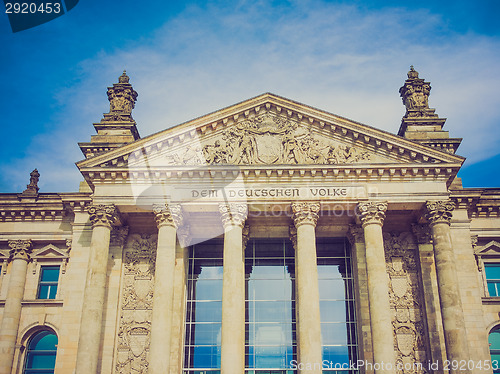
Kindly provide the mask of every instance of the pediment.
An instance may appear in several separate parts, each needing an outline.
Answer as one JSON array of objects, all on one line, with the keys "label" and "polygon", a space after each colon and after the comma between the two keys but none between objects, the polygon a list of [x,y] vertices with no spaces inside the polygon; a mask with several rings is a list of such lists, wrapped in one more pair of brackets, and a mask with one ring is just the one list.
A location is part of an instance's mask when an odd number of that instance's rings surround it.
[{"label": "pediment", "polygon": [[476,252],[477,255],[485,256],[483,255],[496,255],[496,256],[500,255],[500,243],[494,240],[493,240],[488,243],[484,245],[477,248],[475,252]]},{"label": "pediment", "polygon": [[452,167],[458,170],[464,158],[428,147],[390,133],[326,112],[270,94],[260,96],[152,135],[99,156],[76,163],[82,172],[96,173],[108,169],[118,172],[145,169],[151,170],[185,168],[205,166],[215,167],[234,164],[240,168],[252,167],[259,168],[286,166],[328,167],[359,166],[367,165],[411,168],[415,165],[441,165],[443,169]]},{"label": "pediment", "polygon": [[68,258],[68,253],[64,250],[60,249],[54,245],[50,244],[46,246],[33,252],[31,256],[34,259],[39,259],[62,258],[60,259]]}]

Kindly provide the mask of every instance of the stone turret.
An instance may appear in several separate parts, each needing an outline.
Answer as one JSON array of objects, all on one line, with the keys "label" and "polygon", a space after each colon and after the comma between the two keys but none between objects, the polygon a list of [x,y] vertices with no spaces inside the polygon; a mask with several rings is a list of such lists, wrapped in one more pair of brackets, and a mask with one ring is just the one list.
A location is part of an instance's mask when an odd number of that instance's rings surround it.
[{"label": "stone turret", "polygon": [[90,143],[79,143],[79,146],[86,158],[90,158],[134,141],[140,138],[137,128],[136,123],[132,117],[132,112],[138,95],[129,82],[129,78],[124,70],[118,82],[109,87],[107,93],[110,104],[110,108],[109,113],[105,113],[102,120],[98,123],[92,124],[97,131],[97,135],[92,135]]},{"label": "stone turret", "polygon": [[399,90],[403,103],[406,108],[406,112],[402,119],[401,125],[398,134],[399,135],[414,141],[451,153],[455,153],[462,140],[461,138],[449,138],[449,132],[442,130],[447,118],[441,118],[435,113],[435,109],[429,108],[428,99],[431,88],[430,83],[420,78],[417,72],[412,65],[408,74],[408,78]]}]

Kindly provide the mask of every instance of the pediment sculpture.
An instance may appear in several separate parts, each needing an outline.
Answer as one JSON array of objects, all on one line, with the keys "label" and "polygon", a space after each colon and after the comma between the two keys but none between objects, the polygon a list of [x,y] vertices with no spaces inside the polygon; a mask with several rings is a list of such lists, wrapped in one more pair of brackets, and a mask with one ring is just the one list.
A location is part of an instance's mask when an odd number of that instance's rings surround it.
[{"label": "pediment sculpture", "polygon": [[353,146],[341,144],[317,135],[294,122],[284,118],[268,114],[265,114],[240,122],[226,129],[216,138],[196,146],[188,145],[182,152],[166,155],[167,164],[201,165],[210,164],[226,164],[241,165],[264,164],[345,164],[361,162],[370,160],[371,153]]}]

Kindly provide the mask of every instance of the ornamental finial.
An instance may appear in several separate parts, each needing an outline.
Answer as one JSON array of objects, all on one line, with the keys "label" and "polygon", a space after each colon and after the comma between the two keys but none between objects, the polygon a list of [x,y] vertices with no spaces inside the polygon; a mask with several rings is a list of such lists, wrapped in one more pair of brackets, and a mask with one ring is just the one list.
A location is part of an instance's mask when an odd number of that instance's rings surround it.
[{"label": "ornamental finial", "polygon": [[126,73],[126,70],[124,70],[122,74],[119,78],[119,83],[129,83],[129,78]]}]

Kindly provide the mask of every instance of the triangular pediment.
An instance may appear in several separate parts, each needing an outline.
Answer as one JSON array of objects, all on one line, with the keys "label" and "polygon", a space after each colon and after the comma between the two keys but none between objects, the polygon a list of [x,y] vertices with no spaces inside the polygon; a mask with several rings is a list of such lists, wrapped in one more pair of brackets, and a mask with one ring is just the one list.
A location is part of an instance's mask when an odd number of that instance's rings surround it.
[{"label": "triangular pediment", "polygon": [[64,250],[60,249],[54,245],[50,244],[46,246],[33,252],[32,256],[30,256],[34,259],[44,259],[59,258],[61,259],[68,258],[68,253]]},{"label": "triangular pediment", "polygon": [[485,256],[483,255],[493,255],[497,256],[500,255],[500,243],[494,240],[493,240],[488,243],[484,245],[477,248],[475,252],[476,252],[477,255]]},{"label": "triangular pediment", "polygon": [[449,174],[456,173],[464,158],[440,151],[372,127],[271,94],[265,94],[144,138],[99,156],[76,163],[82,172],[86,176],[113,170],[117,173],[146,169],[150,171],[207,166],[213,168],[226,165],[235,165],[240,168],[272,168],[305,166],[309,168],[339,168],[368,166],[375,168],[382,167],[411,169],[417,167],[427,165],[440,171],[447,170]]}]

